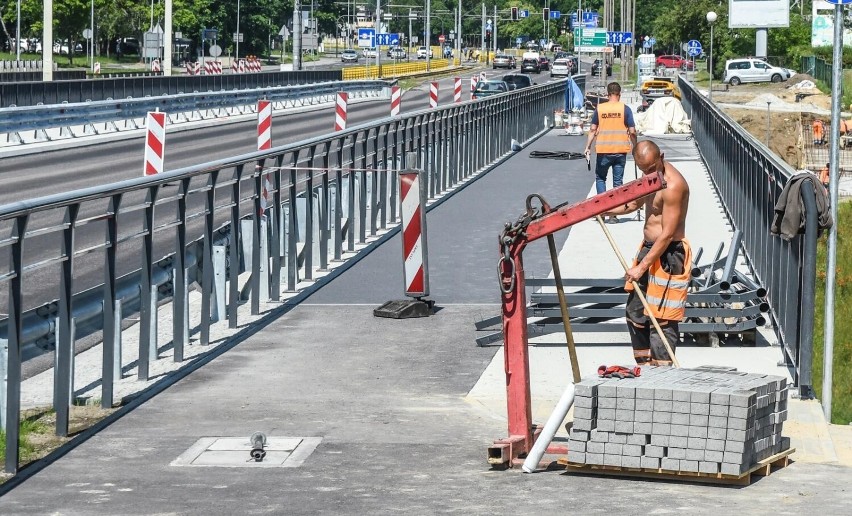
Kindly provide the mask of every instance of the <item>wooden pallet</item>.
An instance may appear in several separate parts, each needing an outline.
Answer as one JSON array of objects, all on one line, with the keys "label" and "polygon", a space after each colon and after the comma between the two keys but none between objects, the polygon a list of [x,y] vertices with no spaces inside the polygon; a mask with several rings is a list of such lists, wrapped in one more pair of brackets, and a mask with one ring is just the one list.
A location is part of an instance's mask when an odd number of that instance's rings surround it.
[{"label": "wooden pallet", "polygon": [[794,447],[769,457],[757,463],[744,473],[738,476],[730,475],[675,471],[671,471],[659,469],[635,468],[626,468],[611,466],[602,466],[573,463],[564,458],[558,459],[558,463],[566,466],[566,471],[573,473],[613,476],[619,476],[649,479],[684,481],[689,482],[745,486],[750,485],[753,476],[768,476],[774,469],[786,467],[789,463],[789,457],[795,451]]}]

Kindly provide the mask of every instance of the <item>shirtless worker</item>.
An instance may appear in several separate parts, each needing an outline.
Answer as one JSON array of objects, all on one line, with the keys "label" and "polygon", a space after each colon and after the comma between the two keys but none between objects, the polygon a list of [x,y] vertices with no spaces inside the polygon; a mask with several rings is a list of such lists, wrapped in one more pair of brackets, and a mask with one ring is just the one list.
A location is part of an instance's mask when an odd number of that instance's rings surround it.
[{"label": "shirtless worker", "polygon": [[610,216],[626,214],[645,207],[644,240],[630,268],[625,275],[626,289],[629,293],[626,308],[626,317],[636,363],[640,365],[671,365],[672,361],[659,335],[650,323],[650,319],[638,296],[633,290],[632,281],[637,281],[645,294],[649,306],[674,352],[680,340],[678,325],[683,318],[691,269],[692,253],[688,242],[685,238],[685,223],[689,199],[689,186],[680,172],[671,163],[664,161],[664,155],[653,141],[643,140],[634,147],[633,155],[638,168],[646,175],[661,173],[667,187],[644,198],[628,203],[605,214]]}]

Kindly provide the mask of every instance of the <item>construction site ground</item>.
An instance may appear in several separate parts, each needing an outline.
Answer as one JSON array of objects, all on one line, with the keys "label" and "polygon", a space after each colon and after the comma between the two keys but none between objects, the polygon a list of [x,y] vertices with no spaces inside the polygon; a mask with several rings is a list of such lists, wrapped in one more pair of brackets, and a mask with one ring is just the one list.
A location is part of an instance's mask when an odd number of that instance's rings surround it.
[{"label": "construction site ground", "polygon": [[[593,174],[583,161],[530,159],[529,150],[581,152],[585,140],[556,129],[452,194],[428,211],[429,269],[436,314],[430,318],[403,320],[375,318],[372,310],[387,301],[403,297],[399,234],[383,240],[327,284],[317,283],[310,298],[251,325],[215,351],[216,359],[169,376],[168,389],[152,387],[108,420],[109,425],[80,439],[79,445],[26,468],[19,477],[0,488],[0,514],[206,514],[527,514],[560,513],[715,514],[722,512],[775,515],[810,513],[839,514],[852,512],[849,428],[826,425],[817,401],[792,401],[784,432],[796,448],[791,465],[742,488],[566,474],[558,467],[532,474],[489,468],[485,448],[495,439],[506,437],[505,377],[502,346],[477,347],[475,321],[499,314],[497,235],[505,222],[517,220],[529,193],[539,192],[553,205],[585,199],[593,191]],[[694,143],[683,135],[657,138],[668,158],[685,173],[693,189],[688,230],[693,245],[714,248],[731,234]],[[288,467],[253,466],[246,452],[235,462],[188,466],[199,442],[223,436],[247,440],[257,430],[273,438],[302,438],[315,444]],[[565,278],[621,277],[617,259],[596,223],[587,221],[556,235]],[[571,378],[568,353],[558,336],[536,336],[530,350],[534,420],[542,424]],[[769,332],[753,347],[683,345],[677,353],[685,367],[706,364],[734,365],[742,370],[789,374],[778,364],[782,353]],[[632,353],[626,333],[578,334],[581,370],[588,376],[601,364],[631,363]],[[623,253],[630,255],[641,237],[641,221],[625,218],[610,227]],[[545,243],[527,249],[523,260],[527,276],[546,277],[552,270]],[[628,161],[626,179],[632,179],[633,163]]]}]

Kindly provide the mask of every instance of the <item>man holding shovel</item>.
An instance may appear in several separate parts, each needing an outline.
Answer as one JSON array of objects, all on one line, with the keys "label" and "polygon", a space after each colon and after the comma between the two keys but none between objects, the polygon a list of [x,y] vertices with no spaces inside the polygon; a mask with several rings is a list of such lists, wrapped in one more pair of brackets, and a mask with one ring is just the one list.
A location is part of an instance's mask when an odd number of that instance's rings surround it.
[{"label": "man holding shovel", "polygon": [[[653,195],[626,204],[605,214],[612,216],[630,213],[644,207],[646,216],[643,231],[643,241],[631,267],[627,269],[625,277],[629,294],[626,306],[626,317],[636,362],[640,365],[671,365],[673,360],[664,341],[669,343],[673,353],[680,339],[678,323],[683,319],[691,268],[692,254],[689,244],[685,237],[685,223],[689,199],[689,187],[684,177],[672,164],[664,160],[664,155],[654,142],[646,140],[638,143],[634,148],[633,155],[638,168],[646,175],[660,173],[667,186]],[[634,290],[633,282],[637,282],[647,300],[647,308]],[[661,331],[651,331],[651,316],[655,317]]]}]

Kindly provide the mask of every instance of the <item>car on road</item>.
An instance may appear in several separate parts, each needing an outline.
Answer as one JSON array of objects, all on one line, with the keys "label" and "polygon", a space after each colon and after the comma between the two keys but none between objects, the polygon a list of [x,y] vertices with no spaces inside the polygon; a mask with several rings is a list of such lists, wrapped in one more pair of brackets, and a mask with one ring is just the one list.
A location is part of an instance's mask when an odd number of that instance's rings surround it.
[{"label": "car on road", "polygon": [[549,71],[550,69],[550,62],[549,58],[543,55],[542,54],[539,58],[540,70],[543,71]]},{"label": "car on road", "polygon": [[365,58],[376,58],[378,55],[378,50],[375,48],[365,48],[362,53]]},{"label": "car on road", "polygon": [[495,69],[499,68],[514,69],[517,67],[516,61],[514,56],[509,55],[505,54],[497,54],[493,59],[492,65],[494,70]]},{"label": "car on road", "polygon": [[417,49],[416,56],[417,54],[417,59],[426,59],[427,57],[427,52],[429,58],[433,58],[433,53],[431,48],[426,49],[428,48],[425,46],[421,46]]},{"label": "car on road", "polygon": [[[601,76],[602,59],[595,59],[592,65],[591,70],[591,76]],[[608,77],[612,75],[612,66],[610,63],[606,63],[606,76]]]},{"label": "car on road", "polygon": [[341,61],[344,63],[353,63],[351,62],[358,63],[359,59],[358,53],[354,50],[350,49],[346,49],[341,54]]},{"label": "car on road", "polygon": [[520,71],[524,73],[537,73],[537,74],[541,72],[541,67],[540,62],[538,58],[528,58],[523,60],[521,66]]},{"label": "car on road", "polygon": [[473,99],[481,99],[490,96],[508,92],[510,88],[508,84],[502,80],[495,80],[491,80],[479,81],[476,86],[473,93]]},{"label": "car on road", "polygon": [[640,93],[643,99],[655,99],[668,96],[681,100],[681,93],[673,77],[655,76],[643,82],[640,89]]},{"label": "car on road", "polygon": [[524,88],[529,87],[535,84],[530,76],[525,74],[514,73],[505,75],[500,79],[508,85],[510,91]]},{"label": "car on road", "polygon": [[561,59],[556,59],[553,63],[551,67],[551,77],[557,77],[562,76],[566,77],[571,75],[571,65],[567,59],[563,58]]},{"label": "car on road", "polygon": [[789,79],[792,75],[793,70],[784,68],[776,67],[760,59],[754,58],[742,58],[736,59],[726,60],[724,82],[735,86],[747,82],[769,82],[778,83]]},{"label": "car on road", "polygon": [[682,57],[677,55],[661,55],[656,58],[655,66],[658,68],[673,68],[680,69],[684,66],[687,61]]},{"label": "car on road", "polygon": [[399,47],[395,47],[389,51],[388,57],[395,60],[402,60],[407,59],[408,56],[404,48]]}]

